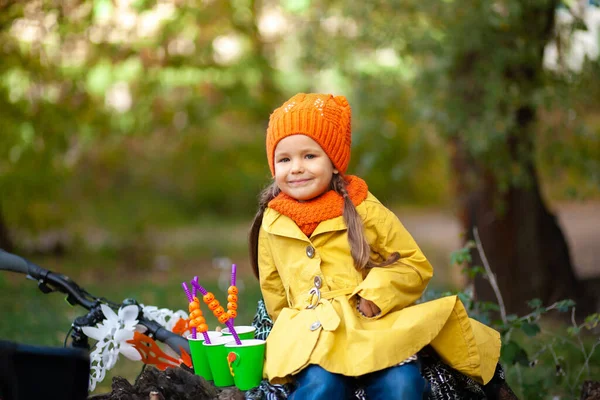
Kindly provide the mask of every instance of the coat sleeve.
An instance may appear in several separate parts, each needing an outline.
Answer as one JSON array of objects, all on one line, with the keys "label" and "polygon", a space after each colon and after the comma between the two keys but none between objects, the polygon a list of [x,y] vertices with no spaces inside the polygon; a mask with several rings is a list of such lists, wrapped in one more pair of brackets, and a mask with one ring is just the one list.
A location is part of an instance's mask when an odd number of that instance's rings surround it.
[{"label": "coat sleeve", "polygon": [[421,296],[433,274],[433,269],[410,234],[404,227],[395,214],[380,204],[379,209],[371,216],[367,215],[364,222],[367,235],[370,239],[372,250],[384,260],[395,252],[399,252],[401,257],[399,261],[386,267],[376,267],[371,269],[365,279],[358,285],[353,294],[374,302],[381,310],[380,317],[391,311],[396,311],[412,304]]},{"label": "coat sleeve", "polygon": [[286,292],[283,283],[273,259],[266,232],[262,228],[259,234],[258,251],[259,283],[267,311],[274,323],[283,307],[288,306]]}]

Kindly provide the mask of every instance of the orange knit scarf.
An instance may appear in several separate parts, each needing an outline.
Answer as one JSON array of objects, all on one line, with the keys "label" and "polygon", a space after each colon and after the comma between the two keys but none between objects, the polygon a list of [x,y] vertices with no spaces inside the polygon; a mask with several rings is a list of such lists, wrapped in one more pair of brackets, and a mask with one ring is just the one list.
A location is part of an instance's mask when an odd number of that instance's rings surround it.
[{"label": "orange knit scarf", "polygon": [[[300,202],[282,192],[267,204],[269,207],[290,218],[296,223],[305,235],[310,236],[314,231],[320,222],[337,217],[341,216],[343,213],[344,202],[342,196],[333,190],[329,191],[314,199],[304,202]],[[368,187],[365,181],[358,177],[349,175],[345,177],[347,184],[347,190],[350,198],[356,207],[368,196]]]}]

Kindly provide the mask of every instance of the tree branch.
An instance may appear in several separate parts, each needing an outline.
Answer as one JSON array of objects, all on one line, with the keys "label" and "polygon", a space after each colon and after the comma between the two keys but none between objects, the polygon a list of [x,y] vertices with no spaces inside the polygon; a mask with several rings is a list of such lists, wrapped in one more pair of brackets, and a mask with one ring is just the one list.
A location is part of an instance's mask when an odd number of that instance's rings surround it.
[{"label": "tree branch", "polygon": [[498,301],[502,320],[506,325],[507,323],[506,310],[502,296],[494,274],[491,269],[483,248],[478,232],[478,228],[474,226],[473,231],[474,237],[477,248],[491,285]]}]

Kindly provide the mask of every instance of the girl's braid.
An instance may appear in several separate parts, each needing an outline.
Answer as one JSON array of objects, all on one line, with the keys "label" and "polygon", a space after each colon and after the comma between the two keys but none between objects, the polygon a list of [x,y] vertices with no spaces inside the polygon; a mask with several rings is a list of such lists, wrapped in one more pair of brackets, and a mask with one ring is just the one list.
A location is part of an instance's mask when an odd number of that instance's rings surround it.
[{"label": "girl's braid", "polygon": [[280,192],[279,187],[273,182],[261,192],[259,196],[259,206],[252,223],[249,235],[249,243],[250,259],[254,274],[257,278],[259,277],[258,262],[258,241],[259,235],[264,213],[270,201],[276,197]]},{"label": "girl's braid", "polygon": [[344,178],[337,173],[332,180],[332,186],[335,191],[343,197],[344,203],[343,217],[348,229],[348,241],[350,246],[351,254],[356,268],[364,277],[372,267],[385,267],[395,262],[400,259],[400,254],[396,252],[390,255],[390,257],[381,263],[377,263],[370,259],[371,249],[365,235],[363,222],[355,207],[348,193],[346,186],[347,184]]}]

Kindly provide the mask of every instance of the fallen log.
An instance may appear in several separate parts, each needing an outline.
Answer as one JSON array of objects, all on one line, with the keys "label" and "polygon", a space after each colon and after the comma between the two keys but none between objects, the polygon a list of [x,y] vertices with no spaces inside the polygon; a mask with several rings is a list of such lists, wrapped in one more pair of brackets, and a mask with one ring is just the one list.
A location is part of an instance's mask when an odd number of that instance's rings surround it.
[{"label": "fallen log", "polygon": [[600,400],[600,381],[584,381],[582,388],[582,392],[580,400]]},{"label": "fallen log", "polygon": [[[212,383],[193,373],[191,369],[183,366],[179,368],[169,368],[165,371],[161,371],[153,367],[146,367],[142,374],[138,377],[133,385],[123,377],[113,377],[110,393],[89,396],[88,400],[219,400],[244,400],[244,393],[234,387],[218,388]],[[585,381],[582,386],[580,400],[600,400],[600,381]],[[517,398],[506,384],[493,397],[501,400]]]},{"label": "fallen log", "polygon": [[244,400],[244,394],[235,387],[218,388],[211,382],[207,381],[203,378],[194,374],[185,367],[177,368],[169,368],[163,372],[153,367],[146,367],[142,374],[138,377],[133,385],[126,379],[118,376],[113,378],[110,393],[89,396],[88,400],[161,400],[165,399],[174,400]]}]

